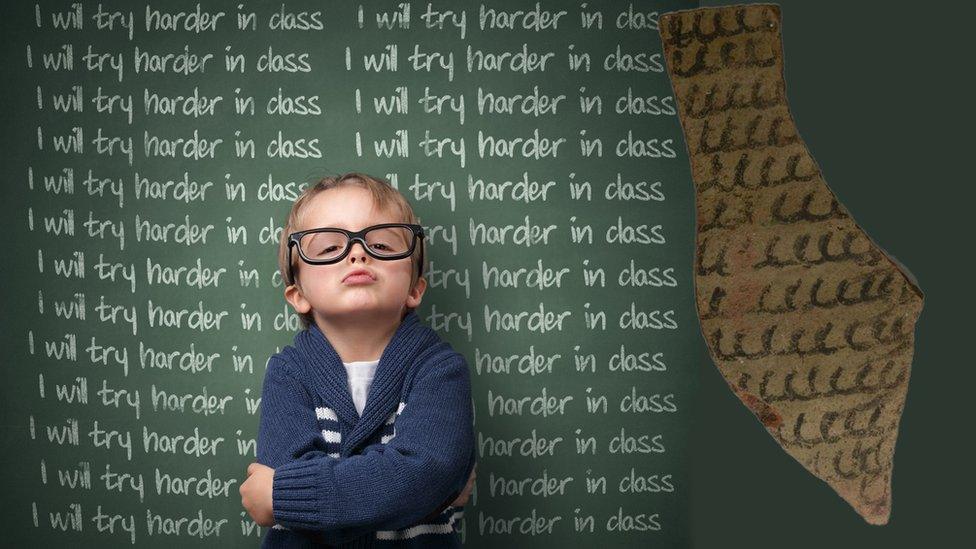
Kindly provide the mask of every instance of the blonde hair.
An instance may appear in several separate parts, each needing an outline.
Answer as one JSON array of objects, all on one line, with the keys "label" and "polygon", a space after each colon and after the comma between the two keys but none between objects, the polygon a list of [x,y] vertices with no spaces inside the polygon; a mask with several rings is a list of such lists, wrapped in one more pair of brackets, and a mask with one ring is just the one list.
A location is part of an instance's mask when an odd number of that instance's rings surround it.
[{"label": "blonde hair", "polygon": [[[410,204],[404,196],[385,179],[358,172],[349,172],[342,175],[324,177],[312,185],[308,186],[294,202],[284,224],[279,242],[278,259],[278,266],[281,277],[285,284],[296,284],[294,280],[289,280],[289,259],[288,238],[290,234],[302,229],[306,207],[315,196],[329,189],[353,186],[366,189],[371,193],[374,205],[379,210],[393,212],[397,222],[419,224],[418,220]],[[411,257],[412,274],[410,288],[414,287],[419,280],[418,269],[419,258],[425,255],[425,239],[421,239]],[[314,322],[314,317],[310,313],[298,313],[304,328],[308,329]],[[297,274],[298,266],[302,261],[296,249],[291,255],[292,264]]]}]

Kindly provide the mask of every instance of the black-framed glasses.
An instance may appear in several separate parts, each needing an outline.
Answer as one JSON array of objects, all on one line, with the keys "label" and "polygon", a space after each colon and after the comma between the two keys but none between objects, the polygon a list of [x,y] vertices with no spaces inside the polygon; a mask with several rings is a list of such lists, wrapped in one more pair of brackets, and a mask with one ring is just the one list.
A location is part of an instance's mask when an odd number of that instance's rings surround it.
[{"label": "black-framed glasses", "polygon": [[[342,260],[348,255],[354,242],[359,242],[369,256],[381,260],[396,260],[410,257],[414,252],[419,240],[425,237],[422,225],[401,223],[384,223],[364,228],[359,231],[350,231],[339,228],[324,227],[290,233],[288,240],[288,259],[290,283],[294,283],[294,269],[291,259],[291,249],[296,246],[302,260],[311,265],[333,264]],[[418,278],[423,275],[423,247],[421,244]]]}]

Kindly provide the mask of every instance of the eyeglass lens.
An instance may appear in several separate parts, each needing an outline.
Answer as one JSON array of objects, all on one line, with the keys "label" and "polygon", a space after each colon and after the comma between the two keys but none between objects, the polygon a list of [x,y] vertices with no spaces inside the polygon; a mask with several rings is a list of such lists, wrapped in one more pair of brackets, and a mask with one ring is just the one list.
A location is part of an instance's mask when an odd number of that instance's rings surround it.
[{"label": "eyeglass lens", "polygon": [[[365,239],[372,253],[382,256],[393,256],[406,253],[410,248],[413,238],[413,232],[407,227],[385,227],[370,230],[365,234]],[[324,231],[305,234],[299,241],[299,245],[306,256],[314,260],[329,260],[334,259],[342,255],[349,243],[346,235],[337,231]]]}]

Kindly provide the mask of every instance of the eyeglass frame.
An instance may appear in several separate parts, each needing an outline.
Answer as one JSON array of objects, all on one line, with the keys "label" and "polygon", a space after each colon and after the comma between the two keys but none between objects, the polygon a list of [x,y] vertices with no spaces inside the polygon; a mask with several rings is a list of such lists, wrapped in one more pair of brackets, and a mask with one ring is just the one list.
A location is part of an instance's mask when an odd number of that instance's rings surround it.
[{"label": "eyeglass frame", "polygon": [[[417,224],[399,223],[383,223],[370,226],[358,231],[350,231],[336,227],[323,227],[290,233],[288,239],[288,259],[290,283],[295,284],[294,266],[292,260],[292,248],[297,246],[301,260],[308,264],[315,265],[333,264],[342,261],[351,252],[354,242],[359,242],[368,255],[376,259],[388,261],[403,259],[412,256],[416,249],[417,243],[425,237],[423,227]],[[409,228],[412,232],[413,236],[409,250],[403,254],[394,257],[386,256],[379,256],[373,253],[365,239],[366,233],[374,229],[386,227],[400,227]],[[345,250],[336,258],[329,260],[313,260],[306,257],[299,242],[304,235],[318,232],[340,232],[346,235],[347,241]],[[423,260],[423,245],[421,241],[418,274],[418,279],[422,276],[424,267]]]}]

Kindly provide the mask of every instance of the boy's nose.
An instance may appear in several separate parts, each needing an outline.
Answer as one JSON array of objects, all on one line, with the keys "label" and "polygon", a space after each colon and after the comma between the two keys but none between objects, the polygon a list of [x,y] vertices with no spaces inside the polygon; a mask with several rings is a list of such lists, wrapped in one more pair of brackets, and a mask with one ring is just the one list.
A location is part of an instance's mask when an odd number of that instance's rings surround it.
[{"label": "boy's nose", "polygon": [[[358,242],[351,242],[350,247],[349,256],[353,256],[357,254],[363,259],[368,256],[364,245],[357,241]],[[357,246],[359,246],[359,252],[355,251]]]}]

